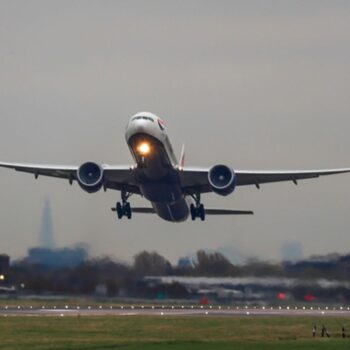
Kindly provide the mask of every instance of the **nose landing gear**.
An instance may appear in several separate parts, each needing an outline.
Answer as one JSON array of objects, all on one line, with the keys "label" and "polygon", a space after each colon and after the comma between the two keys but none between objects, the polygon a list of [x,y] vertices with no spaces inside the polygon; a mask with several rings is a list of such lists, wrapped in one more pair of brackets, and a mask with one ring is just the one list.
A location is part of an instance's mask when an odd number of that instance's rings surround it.
[{"label": "nose landing gear", "polygon": [[196,203],[190,205],[191,218],[193,221],[197,219],[195,218],[200,218],[202,222],[203,221],[205,220],[205,212],[204,205],[200,203],[200,194],[194,194],[196,195],[192,195]]}]

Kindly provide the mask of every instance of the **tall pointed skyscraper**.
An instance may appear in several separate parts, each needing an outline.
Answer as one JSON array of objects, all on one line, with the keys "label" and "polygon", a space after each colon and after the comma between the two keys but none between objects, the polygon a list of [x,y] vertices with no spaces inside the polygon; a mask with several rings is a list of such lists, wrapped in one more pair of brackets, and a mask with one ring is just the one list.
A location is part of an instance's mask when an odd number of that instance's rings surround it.
[{"label": "tall pointed skyscraper", "polygon": [[51,204],[49,199],[47,198],[45,201],[42,216],[39,241],[39,246],[46,248],[54,249],[55,245],[53,231],[53,227],[51,209]]}]

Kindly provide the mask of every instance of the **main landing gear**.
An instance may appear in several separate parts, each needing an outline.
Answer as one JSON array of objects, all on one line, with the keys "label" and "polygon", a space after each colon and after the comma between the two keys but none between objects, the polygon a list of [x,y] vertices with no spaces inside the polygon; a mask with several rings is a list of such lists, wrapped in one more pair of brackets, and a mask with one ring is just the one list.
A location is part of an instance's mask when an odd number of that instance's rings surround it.
[{"label": "main landing gear", "polygon": [[203,221],[205,220],[205,212],[204,205],[200,203],[200,194],[195,194],[197,195],[192,195],[195,201],[195,204],[191,204],[190,207],[191,217],[193,221],[197,219],[195,218],[200,218],[202,222]]},{"label": "main landing gear", "polygon": [[122,202],[117,202],[115,208],[113,208],[111,209],[117,213],[117,215],[118,219],[122,219],[124,216],[131,220],[132,216],[132,212],[130,204],[128,201],[128,199],[132,194],[125,191],[122,191],[121,196],[122,194]]}]

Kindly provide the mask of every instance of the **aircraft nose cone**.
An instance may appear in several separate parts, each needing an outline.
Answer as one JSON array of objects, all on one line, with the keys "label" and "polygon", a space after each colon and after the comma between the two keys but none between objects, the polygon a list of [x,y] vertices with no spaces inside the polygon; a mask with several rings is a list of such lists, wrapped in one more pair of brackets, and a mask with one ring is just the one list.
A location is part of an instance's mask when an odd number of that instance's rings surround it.
[{"label": "aircraft nose cone", "polygon": [[140,133],[147,133],[151,128],[152,130],[152,124],[151,126],[148,122],[141,120],[137,121],[135,121],[131,126],[131,130],[133,134]]},{"label": "aircraft nose cone", "polygon": [[128,125],[126,131],[125,136],[127,143],[135,135],[139,134],[143,134],[151,136],[157,139],[162,142],[164,141],[165,133],[164,129],[158,124],[159,118],[151,113],[145,112],[141,113],[137,114],[131,118]]}]

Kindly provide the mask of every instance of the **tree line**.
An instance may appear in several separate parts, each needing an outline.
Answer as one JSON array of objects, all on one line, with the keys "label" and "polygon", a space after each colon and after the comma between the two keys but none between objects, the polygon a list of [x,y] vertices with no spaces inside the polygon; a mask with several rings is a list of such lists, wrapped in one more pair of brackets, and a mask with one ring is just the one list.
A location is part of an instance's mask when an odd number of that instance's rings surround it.
[{"label": "tree line", "polygon": [[[264,262],[251,259],[241,265],[233,265],[222,253],[199,250],[191,263],[184,266],[174,266],[164,257],[156,252],[143,251],[134,256],[133,262],[129,264],[106,257],[98,258],[91,258],[74,267],[52,267],[29,262],[25,259],[12,265],[6,275],[6,283],[15,285],[21,290],[30,293],[81,294],[89,295],[96,293],[96,286],[105,286],[107,295],[122,295],[137,296],[141,291],[140,282],[144,276],[192,276],[221,277],[243,277],[247,276],[268,277],[287,277],[303,279],[318,278],[344,280],[348,280],[350,276],[350,255],[338,256],[329,260],[325,259],[307,260],[294,263],[278,263]],[[175,285],[174,288],[181,292],[181,287]]]}]

